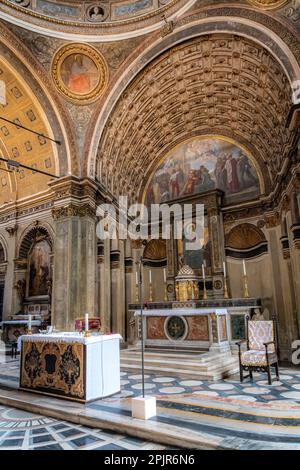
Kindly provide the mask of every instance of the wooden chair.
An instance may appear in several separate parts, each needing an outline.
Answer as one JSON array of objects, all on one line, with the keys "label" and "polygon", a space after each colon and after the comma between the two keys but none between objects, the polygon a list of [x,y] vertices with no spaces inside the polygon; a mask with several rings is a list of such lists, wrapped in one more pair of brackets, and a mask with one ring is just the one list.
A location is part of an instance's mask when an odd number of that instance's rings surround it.
[{"label": "wooden chair", "polygon": [[[247,320],[247,340],[244,340],[237,343],[239,350],[240,381],[243,382],[244,378],[250,377],[253,381],[253,372],[266,372],[268,376],[268,382],[270,386],[272,384],[271,371],[271,367],[275,367],[277,380],[280,380],[279,373],[276,334],[276,326],[274,321],[249,321],[249,317]],[[247,351],[242,352],[241,347],[244,342],[247,342]],[[248,371],[250,375],[244,376],[244,371]]]}]

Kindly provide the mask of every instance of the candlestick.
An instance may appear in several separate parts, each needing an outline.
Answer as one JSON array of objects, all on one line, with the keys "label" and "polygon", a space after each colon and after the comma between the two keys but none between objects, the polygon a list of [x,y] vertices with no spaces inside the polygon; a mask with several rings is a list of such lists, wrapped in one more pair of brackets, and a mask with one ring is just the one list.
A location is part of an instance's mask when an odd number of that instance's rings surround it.
[{"label": "candlestick", "polygon": [[28,317],[28,329],[27,334],[31,335],[32,333],[32,317],[30,314]]},{"label": "candlestick", "polygon": [[152,302],[153,300],[153,295],[152,282],[150,282],[149,287],[149,301]]},{"label": "candlestick", "polygon": [[206,281],[204,276],[204,280],[203,295],[203,300],[207,300],[207,296]]},{"label": "candlestick", "polygon": [[224,299],[229,299],[229,295],[227,283],[227,278],[228,277],[224,276]]},{"label": "candlestick", "polygon": [[85,332],[84,334],[87,338],[89,335],[89,315],[87,312],[85,315]]},{"label": "candlestick", "polygon": [[248,288],[248,284],[247,275],[245,275],[243,276],[244,282],[244,298],[248,298],[250,297]]},{"label": "candlestick", "polygon": [[168,301],[167,290],[167,283],[165,280],[164,285],[164,301]]},{"label": "candlestick", "polygon": [[243,275],[246,276],[247,275],[246,270],[246,266],[244,258],[243,261]]},{"label": "candlestick", "polygon": [[164,271],[164,283],[166,283],[166,270],[165,267],[163,273]]},{"label": "candlestick", "polygon": [[150,269],[149,271],[149,281],[151,285],[152,283],[152,273]]},{"label": "candlestick", "polygon": [[138,272],[134,273],[136,274],[136,286],[138,286]]},{"label": "candlestick", "polygon": [[226,268],[226,264],[224,260],[223,262],[223,266],[224,278],[228,277],[227,276]]}]

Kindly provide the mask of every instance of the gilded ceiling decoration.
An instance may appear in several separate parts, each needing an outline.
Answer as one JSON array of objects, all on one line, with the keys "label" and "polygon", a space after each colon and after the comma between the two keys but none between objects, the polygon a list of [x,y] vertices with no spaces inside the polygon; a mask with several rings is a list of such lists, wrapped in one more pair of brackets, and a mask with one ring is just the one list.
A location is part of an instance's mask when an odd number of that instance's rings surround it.
[{"label": "gilded ceiling decoration", "polygon": [[[0,120],[0,156],[6,158],[11,159],[33,168],[33,171],[21,169],[17,171],[10,171],[6,163],[0,162],[0,206],[5,203],[14,201],[32,195],[33,189],[35,194],[48,189],[48,185],[49,177],[34,173],[34,169],[37,168],[51,174],[56,174],[57,170],[56,163],[56,150],[51,142],[40,136],[35,135],[25,130],[8,123]],[[1,59],[0,64],[0,79],[5,85],[5,98],[0,105],[0,115],[9,120],[13,121],[44,135],[49,135],[49,129],[44,120],[41,109],[37,102],[30,94],[18,76],[9,69]]]},{"label": "gilded ceiling decoration", "polygon": [[288,3],[289,0],[249,0],[249,2],[253,5],[266,10],[269,10],[281,8],[283,6]]},{"label": "gilded ceiling decoration", "polygon": [[171,48],[148,65],[132,82],[120,98],[106,123],[100,142],[97,160],[97,178],[115,194],[128,194],[134,198],[138,192],[143,190],[152,171],[163,156],[176,145],[198,135],[212,135],[228,137],[246,148],[253,157],[264,178],[266,190],[270,191],[270,183],[276,176],[280,170],[290,133],[286,126],[286,120],[291,104],[291,91],[288,79],[277,60],[264,48],[251,40],[232,34],[219,33],[201,36]]},{"label": "gilded ceiling decoration", "polygon": [[72,43],[64,46],[58,50],[54,57],[52,64],[52,77],[57,88],[64,96],[78,104],[87,104],[99,98],[107,86],[108,80],[108,67],[102,55],[94,48],[84,44]]}]

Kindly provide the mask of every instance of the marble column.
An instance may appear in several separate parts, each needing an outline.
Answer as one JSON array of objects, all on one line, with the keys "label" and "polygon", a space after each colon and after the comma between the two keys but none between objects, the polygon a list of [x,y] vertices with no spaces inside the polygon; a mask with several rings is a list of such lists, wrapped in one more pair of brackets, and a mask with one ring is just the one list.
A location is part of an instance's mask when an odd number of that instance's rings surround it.
[{"label": "marble column", "polygon": [[19,311],[21,307],[21,303],[18,298],[17,291],[14,287],[18,279],[21,279],[21,275],[17,280],[15,274],[15,260],[17,256],[16,250],[17,244],[17,234],[18,228],[16,224],[5,228],[9,237],[6,240],[7,260],[5,272],[5,286],[3,304],[3,313],[6,319],[9,315],[13,315]]},{"label": "marble column", "polygon": [[90,181],[82,181],[75,178],[67,177],[51,183],[51,188],[55,191],[56,196],[52,213],[55,223],[54,265],[52,315],[52,324],[61,330],[74,330],[75,319],[84,317],[84,313],[89,313],[91,317],[99,316],[97,309],[97,294],[96,273],[97,251],[95,204],[95,189]]}]

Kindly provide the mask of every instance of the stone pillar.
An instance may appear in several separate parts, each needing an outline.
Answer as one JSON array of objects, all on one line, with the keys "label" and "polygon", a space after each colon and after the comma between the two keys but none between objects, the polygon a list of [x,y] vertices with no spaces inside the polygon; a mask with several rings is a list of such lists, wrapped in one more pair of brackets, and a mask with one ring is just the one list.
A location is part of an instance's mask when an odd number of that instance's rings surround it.
[{"label": "stone pillar", "polygon": [[290,238],[291,260],[291,268],[293,276],[295,297],[296,297],[296,310],[295,314],[297,322],[298,328],[298,336],[300,333],[300,206],[298,198],[299,196],[300,183],[298,181],[298,193],[296,189],[292,191],[291,196],[290,232],[289,234]]},{"label": "stone pillar", "polygon": [[76,318],[82,318],[86,312],[94,317],[100,315],[96,308],[96,262],[97,258],[96,247],[96,233],[95,200],[96,188],[90,180],[81,180],[71,177],[66,177],[49,184],[55,194],[54,208],[52,212],[55,223],[54,266],[52,314],[52,324],[62,330],[74,330]]},{"label": "stone pillar", "polygon": [[223,266],[223,261],[225,258],[224,237],[223,220],[217,205],[214,207],[209,207],[207,211],[209,235],[211,242],[211,263],[212,285],[212,293],[214,298],[223,298],[224,294],[223,275],[222,276]]},{"label": "stone pillar", "polygon": [[125,273],[124,250],[124,240],[113,240],[111,245],[112,245],[110,257],[111,263],[111,294],[112,332],[119,333],[125,341],[125,328],[126,319],[125,312]]},{"label": "stone pillar", "polygon": [[8,317],[12,315],[19,310],[14,310],[19,306],[17,303],[17,292],[14,288],[15,282],[15,265],[14,261],[16,258],[16,244],[17,229],[18,229],[17,225],[11,225],[13,226],[6,227],[6,229],[8,236],[6,247],[6,264],[2,269],[2,277],[5,281],[4,293],[3,304],[3,319]]}]

